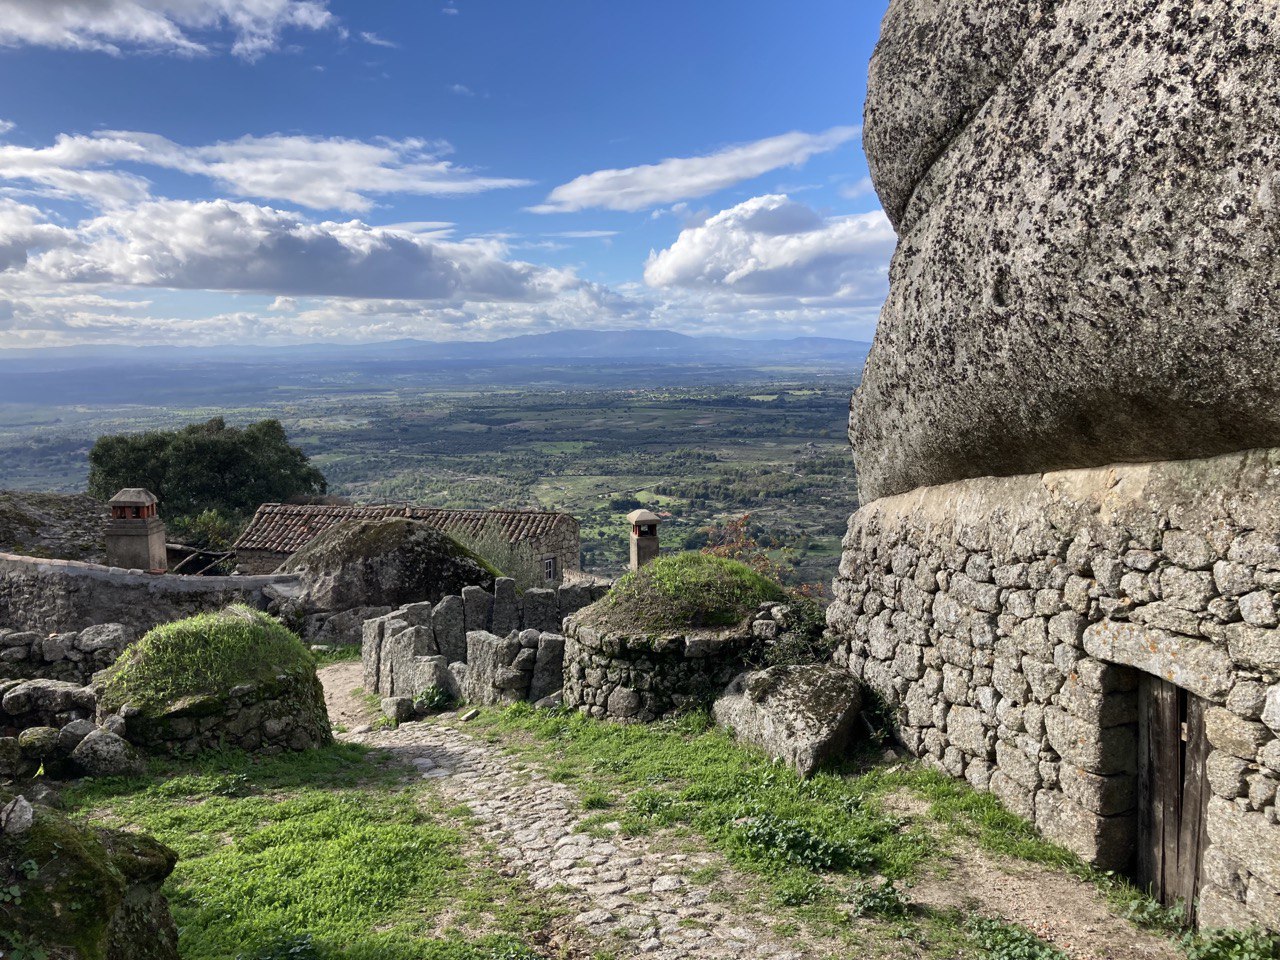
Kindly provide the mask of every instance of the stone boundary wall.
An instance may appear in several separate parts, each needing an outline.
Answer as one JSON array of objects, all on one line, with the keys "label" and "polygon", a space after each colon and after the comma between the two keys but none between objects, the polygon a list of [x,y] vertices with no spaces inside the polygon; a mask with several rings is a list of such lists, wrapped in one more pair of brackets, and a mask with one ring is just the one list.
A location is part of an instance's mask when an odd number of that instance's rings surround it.
[{"label": "stone boundary wall", "polygon": [[101,624],[77,633],[44,634],[35,632],[16,632],[0,627],[0,679],[47,679],[88,685],[94,673],[111,665],[138,636],[120,624]]},{"label": "stone boundary wall", "polygon": [[0,553],[0,628],[49,634],[79,631],[100,623],[119,623],[140,634],[158,624],[239,602],[264,610],[269,605],[271,588],[287,589],[300,582],[296,576],[189,577],[176,575],[153,575],[144,572],[71,561],[41,559]]},{"label": "stone boundary wall", "polygon": [[[561,635],[565,619],[604,596],[611,584],[565,584],[555,589],[537,588],[520,593],[513,579],[500,577],[491,592],[480,586],[465,587],[461,596],[447,596],[438,603],[412,604],[364,623],[362,653],[364,690],[386,697],[415,697],[431,687],[450,688],[458,697],[483,689],[517,689],[493,684],[497,672],[514,668],[514,660],[520,655],[522,634],[528,649],[544,650],[544,663],[550,655],[547,640],[538,641],[540,636]],[[472,651],[485,651],[472,671]],[[498,653],[494,641],[515,638],[515,647],[500,643]],[[539,685],[524,684],[523,690],[540,689]],[[467,670],[454,669],[457,664],[467,664]],[[490,702],[486,695],[478,702]]]},{"label": "stone boundary wall", "polygon": [[1201,876],[1200,924],[1207,927],[1262,925],[1280,929],[1280,839],[1276,795],[1280,777],[1280,618],[1280,450],[1258,450],[1211,459],[1109,467],[957,482],[874,501],[851,517],[828,623],[841,642],[835,657],[896,709],[901,741],[928,764],[998,795],[1008,808],[1034,822],[1043,834],[1103,867],[1124,869],[1132,861],[1136,836],[1137,686],[1140,673],[1154,674],[1205,700],[1209,743],[1207,841]]},{"label": "stone boundary wall", "polygon": [[785,632],[786,605],[772,602],[764,604],[742,627],[735,629],[690,631],[682,635],[673,633],[659,636],[603,631],[569,619],[566,628],[564,704],[592,717],[648,723],[702,707],[708,707],[734,677],[744,670],[754,655]]}]

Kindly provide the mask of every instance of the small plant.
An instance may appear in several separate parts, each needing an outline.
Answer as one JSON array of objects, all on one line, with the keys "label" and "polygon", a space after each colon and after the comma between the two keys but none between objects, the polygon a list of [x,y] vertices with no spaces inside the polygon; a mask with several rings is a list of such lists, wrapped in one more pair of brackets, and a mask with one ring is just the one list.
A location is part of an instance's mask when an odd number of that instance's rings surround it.
[{"label": "small plant", "polygon": [[582,809],[587,810],[602,810],[613,806],[613,799],[610,793],[597,787],[591,787],[584,791],[582,799]]},{"label": "small plant", "polygon": [[1139,926],[1171,933],[1184,929],[1187,923],[1185,907],[1180,902],[1171,907],[1167,907],[1145,894],[1135,890],[1117,906],[1117,911],[1122,917]]},{"label": "small plant", "polygon": [[812,875],[800,872],[793,872],[786,875],[776,883],[774,891],[774,900],[781,905],[794,907],[811,904],[818,899],[822,891],[821,883]]},{"label": "small plant", "polygon": [[764,812],[747,818],[737,826],[738,834],[747,846],[766,857],[791,863],[813,870],[831,870],[854,869],[867,864],[870,859],[845,846],[832,842],[796,820],[784,819],[770,813]]},{"label": "small plant", "polygon": [[415,710],[420,713],[425,713],[445,710],[453,704],[454,700],[448,691],[432,685],[416,697],[414,704]]},{"label": "small plant", "polygon": [[45,948],[20,934],[5,932],[0,932],[3,941],[0,945],[5,948],[0,950],[0,957],[4,960],[49,960],[49,953]]},{"label": "small plant", "polygon": [[891,879],[884,879],[879,882],[864,882],[855,889],[853,916],[872,916],[885,919],[901,919],[906,917],[910,910],[910,903]]},{"label": "small plant", "polygon": [[1213,930],[1195,934],[1186,934],[1181,941],[1188,960],[1280,960],[1280,933],[1269,932],[1256,927],[1243,930]]},{"label": "small plant", "polygon": [[982,952],[982,956],[988,960],[1066,960],[1066,956],[1055,947],[1045,942],[1020,925],[996,919],[974,916],[969,919],[965,926],[965,931]]}]

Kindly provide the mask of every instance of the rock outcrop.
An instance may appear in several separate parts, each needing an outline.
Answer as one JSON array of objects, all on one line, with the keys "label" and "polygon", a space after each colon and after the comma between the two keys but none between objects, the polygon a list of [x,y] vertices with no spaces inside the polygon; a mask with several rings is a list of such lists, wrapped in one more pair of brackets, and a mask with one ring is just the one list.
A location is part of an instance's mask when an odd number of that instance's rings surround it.
[{"label": "rock outcrop", "polygon": [[862,703],[860,684],[847,671],[836,666],[815,664],[804,666],[775,666],[762,671],[743,673],[734,679],[714,704],[713,715],[718,724],[733,731],[738,740],[758,747],[774,758],[783,760],[802,777],[809,777],[826,762],[840,756],[849,745]]},{"label": "rock outcrop", "polygon": [[176,855],[161,843],[137,834],[82,826],[47,808],[31,805],[23,798],[0,793],[0,880],[8,894],[0,905],[0,929],[10,937],[4,947],[15,946],[20,956],[48,956],[78,960],[178,960],[176,929],[160,887],[175,867]]},{"label": "rock outcrop", "polygon": [[316,610],[333,612],[373,607],[398,607],[408,603],[437,602],[447,595],[460,595],[466,586],[481,586],[491,590],[497,575],[487,563],[435,528],[423,522],[402,519],[343,522],[318,538],[292,557],[280,570],[302,576],[305,588],[300,602],[305,612]]},{"label": "rock outcrop", "polygon": [[1275,267],[1280,235],[1280,7],[1234,0],[1153,0],[1123,4],[1093,0],[893,0],[871,70],[864,136],[874,183],[901,239],[891,270],[891,289],[850,419],[863,502],[928,485],[987,475],[1014,475],[1110,463],[1184,459],[1279,444],[1280,271]]}]

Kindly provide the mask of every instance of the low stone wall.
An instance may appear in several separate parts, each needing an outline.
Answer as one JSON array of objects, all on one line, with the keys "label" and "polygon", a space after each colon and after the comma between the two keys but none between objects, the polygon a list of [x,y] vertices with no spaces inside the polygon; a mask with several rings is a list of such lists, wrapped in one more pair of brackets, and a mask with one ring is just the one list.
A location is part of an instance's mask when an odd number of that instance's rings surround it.
[{"label": "low stone wall", "polygon": [[[513,669],[521,649],[531,649],[543,665],[541,676],[546,676],[551,655],[543,636],[558,637],[567,618],[602,597],[609,588],[607,584],[565,584],[556,589],[533,589],[520,594],[511,578],[500,578],[491,592],[479,587],[466,587],[461,596],[450,596],[435,604],[413,604],[365,622],[362,649],[365,689],[385,697],[415,697],[431,687],[448,688],[453,695],[487,703],[507,699],[517,691],[516,678],[508,677],[508,685],[493,687],[491,673]],[[504,641],[514,639],[509,657],[504,663],[484,637]],[[471,664],[475,650],[485,651],[476,670],[449,670],[455,664]],[[534,683],[531,677],[521,690],[541,691],[547,682]],[[558,680],[548,693],[561,689]],[[534,662],[526,657],[530,671]],[[461,679],[470,672],[469,682]],[[513,698],[524,699],[530,692]]]},{"label": "low stone wall", "polygon": [[902,743],[933,766],[997,794],[1009,809],[1035,822],[1042,833],[1101,866],[1124,869],[1134,860],[1137,818],[1138,686],[1142,673],[1169,681],[1204,701],[1208,754],[1207,844],[1201,874],[1200,922],[1207,926],[1280,925],[1280,837],[1275,796],[1280,779],[1280,619],[1280,451],[1268,450],[1197,461],[1134,465],[959,482],[874,501],[852,516],[828,620],[842,643],[835,657],[896,709]]},{"label": "low stone wall", "polygon": [[156,625],[240,602],[263,610],[270,604],[272,588],[288,589],[299,582],[296,576],[242,577],[196,577],[156,575],[91,564],[0,554],[0,627],[16,631],[34,631],[45,635],[78,631],[100,623],[120,623],[140,635]]},{"label": "low stone wall", "polygon": [[98,723],[116,732],[130,743],[148,752],[190,757],[205,750],[227,747],[265,754],[305,750],[332,743],[332,732],[326,710],[321,683],[314,673],[306,672],[279,675],[272,679],[233,688],[224,696],[187,696],[156,713],[144,712],[127,704],[115,715],[98,708]]},{"label": "low stone wall", "polygon": [[137,637],[132,631],[120,624],[101,624],[77,633],[45,634],[33,632],[19,632],[0,628],[0,679],[28,679],[43,678],[87,685],[94,673],[111,665]]}]

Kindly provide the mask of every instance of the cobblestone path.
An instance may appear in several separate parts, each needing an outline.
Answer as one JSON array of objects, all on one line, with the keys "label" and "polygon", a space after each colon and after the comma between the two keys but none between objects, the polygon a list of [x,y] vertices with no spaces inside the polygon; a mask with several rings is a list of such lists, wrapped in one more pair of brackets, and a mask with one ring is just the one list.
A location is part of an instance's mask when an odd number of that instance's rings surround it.
[{"label": "cobblestone path", "polygon": [[467,805],[477,820],[480,834],[494,845],[506,868],[525,877],[554,904],[566,907],[583,936],[619,958],[642,957],[661,960],[757,957],[778,960],[801,960],[823,956],[782,941],[757,918],[738,915],[725,905],[711,902],[707,891],[690,882],[690,874],[700,868],[724,863],[715,855],[652,851],[648,837],[599,839],[579,829],[585,814],[572,790],[524,767],[511,757],[453,727],[435,722],[404,723],[398,729],[344,735],[342,739],[386,750],[432,782],[448,802]]}]

